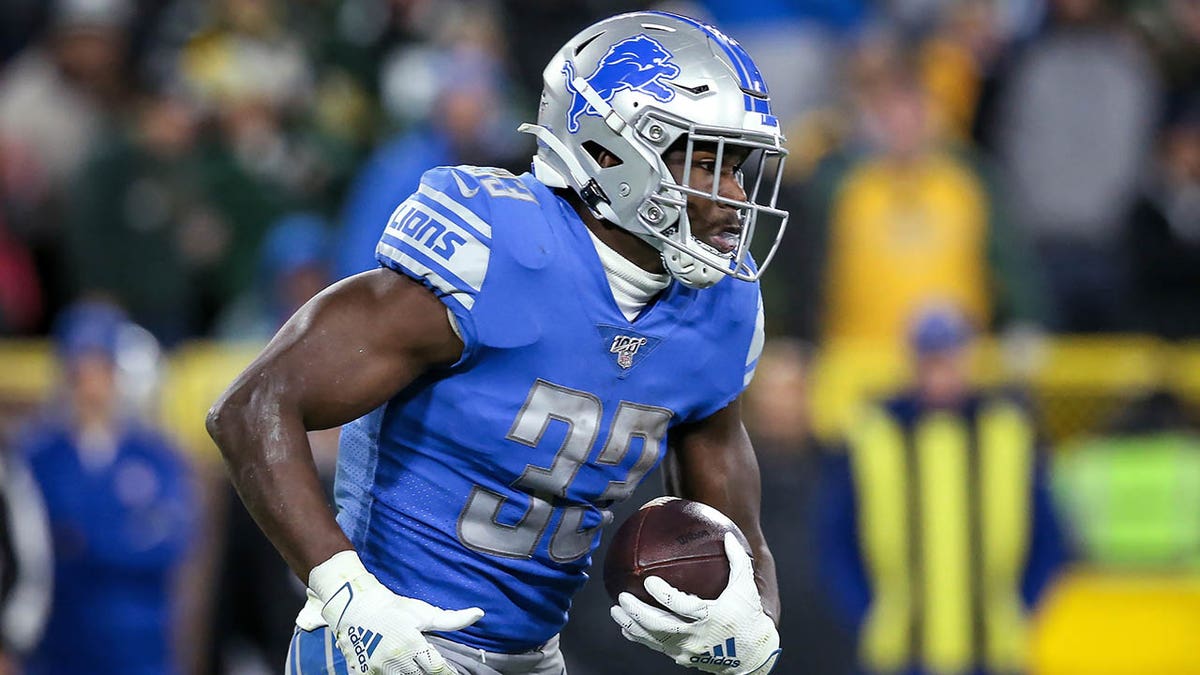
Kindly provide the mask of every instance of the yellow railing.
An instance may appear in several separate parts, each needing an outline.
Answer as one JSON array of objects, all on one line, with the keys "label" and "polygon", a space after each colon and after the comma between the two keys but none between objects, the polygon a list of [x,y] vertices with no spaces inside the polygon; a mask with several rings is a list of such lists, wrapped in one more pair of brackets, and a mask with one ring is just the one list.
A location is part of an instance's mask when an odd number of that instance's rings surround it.
[{"label": "yellow railing", "polygon": [[[215,459],[215,450],[204,429],[204,418],[208,408],[225,387],[252,359],[259,349],[258,345],[232,346],[198,342],[178,348],[164,364],[157,403],[159,422],[190,452],[202,460]],[[9,418],[48,399],[59,381],[59,371],[52,351],[46,343],[37,341],[0,341],[0,405],[6,406]]]},{"label": "yellow railing", "polygon": [[[1112,416],[1128,399],[1160,386],[1174,391],[1190,401],[1200,404],[1200,342],[1174,344],[1142,336],[1117,336],[1100,338],[1061,338],[1019,348],[997,341],[984,341],[974,350],[972,362],[976,380],[985,385],[1013,385],[1029,393],[1038,408],[1050,438],[1056,442],[1075,435],[1103,428]],[[857,407],[864,399],[901,387],[910,375],[903,350],[861,343],[845,342],[825,347],[814,365],[813,386],[814,419],[819,434],[828,438],[840,436],[853,418]]]},{"label": "yellow railing", "polygon": [[1033,633],[1031,661],[1035,675],[1200,675],[1200,577],[1194,574],[1153,575],[1144,573],[1136,575],[1081,569],[1065,575],[1049,592],[1040,609]]},{"label": "yellow railing", "polygon": [[[1200,342],[1172,344],[1139,335],[1101,338],[1054,339],[1018,355],[996,341],[983,341],[975,351],[973,362],[976,377],[982,384],[1014,384],[1028,391],[1039,408],[1051,439],[1056,441],[1103,427],[1120,406],[1137,393],[1161,386],[1175,391],[1188,400],[1200,405]],[[162,423],[192,452],[210,458],[213,450],[203,429],[203,414],[221,391],[257,352],[258,345],[228,346],[199,342],[188,344],[175,351],[166,365],[160,398]],[[900,387],[909,375],[903,351],[847,341],[822,348],[813,370],[814,421],[822,437],[840,436],[864,398]],[[37,341],[0,341],[0,403],[34,404],[49,395],[58,377],[53,355],[45,343]]]}]

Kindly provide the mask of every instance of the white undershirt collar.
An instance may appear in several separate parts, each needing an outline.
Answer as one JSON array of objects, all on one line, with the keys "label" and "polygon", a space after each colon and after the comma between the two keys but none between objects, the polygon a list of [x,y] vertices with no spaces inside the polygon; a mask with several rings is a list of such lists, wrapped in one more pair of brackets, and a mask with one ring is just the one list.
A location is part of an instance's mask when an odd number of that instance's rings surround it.
[{"label": "white undershirt collar", "polygon": [[614,299],[622,313],[629,321],[633,321],[641,311],[653,298],[670,284],[671,278],[668,273],[657,274],[648,272],[615,251],[588,229],[588,233],[596,249],[610,285]]}]

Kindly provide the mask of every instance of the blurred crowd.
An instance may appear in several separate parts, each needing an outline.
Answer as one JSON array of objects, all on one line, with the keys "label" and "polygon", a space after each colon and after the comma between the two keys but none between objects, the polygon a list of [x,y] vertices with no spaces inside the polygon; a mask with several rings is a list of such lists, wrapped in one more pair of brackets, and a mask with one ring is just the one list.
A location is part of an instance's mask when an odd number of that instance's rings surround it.
[{"label": "blurred crowd", "polygon": [[[562,43],[589,22],[621,10],[657,7],[708,19],[745,45],[762,69],[791,148],[783,197],[793,215],[778,260],[762,282],[771,340],[746,410],[764,473],[764,528],[778,555],[785,609],[785,672],[1021,672],[1024,617],[1058,568],[1073,556],[1117,567],[1200,565],[1200,443],[1188,404],[1162,391],[1137,402],[1096,435],[1049,454],[1031,400],[971,388],[962,356],[980,333],[1015,341],[1049,334],[1144,333],[1172,340],[1200,338],[1200,0],[703,0],[653,3],[616,0],[8,0],[0,4],[0,337],[52,337],[64,369],[64,391],[11,442],[16,466],[0,466],[0,515],[37,514],[0,530],[19,554],[0,579],[0,674],[22,671],[4,655],[31,655],[27,672],[218,673],[245,675],[277,671],[303,592],[226,487],[207,488],[168,438],[139,421],[157,350],[198,338],[264,343],[299,306],[332,281],[375,266],[373,246],[390,213],[432,165],[473,164],[527,171],[533,147],[514,127],[535,116],[543,66]],[[870,405],[851,436],[832,444],[813,435],[807,390],[813,351],[835,341],[903,348],[913,355],[914,386]],[[665,672],[605,626],[607,598],[589,583],[564,638],[573,674]],[[117,617],[63,649],[58,641],[98,613]],[[313,439],[319,466],[330,476],[337,432]],[[964,490],[918,490],[947,472],[969,476]],[[43,578],[50,562],[29,528],[47,530],[54,545],[55,584]],[[940,597],[921,577],[941,570],[959,590]],[[121,641],[140,645],[127,663],[112,654]],[[628,506],[656,494],[653,477]],[[962,506],[963,519],[930,516]],[[991,501],[964,502],[982,490]]]},{"label": "blurred crowd", "polygon": [[[518,20],[495,5],[374,0],[346,2],[64,0],[52,2],[6,2],[0,10],[0,214],[5,273],[0,279],[0,324],[6,334],[44,334],[54,313],[74,299],[103,297],[121,306],[167,345],[245,328],[252,307],[276,325],[298,293],[367,264],[373,241],[362,254],[353,243],[377,237],[377,202],[392,203],[409,179],[431,165],[462,162],[518,166],[530,149],[516,146],[514,100],[532,110],[537,90],[520,81],[504,22]],[[552,7],[544,21],[564,21]],[[553,48],[535,49],[538,59]]]},{"label": "blurred crowd", "polygon": [[[247,321],[271,325],[313,287],[374,265],[370,252],[380,224],[428,165],[467,163],[527,170],[531,146],[512,127],[533,116],[543,64],[564,39],[597,16],[649,3],[588,1],[274,0],[13,0],[0,7],[0,325],[3,334],[45,334],[56,311],[80,297],[107,297],[168,345],[196,337],[241,337]],[[907,316],[932,297],[960,302],[981,327],[1059,332],[1150,332],[1173,338],[1200,335],[1200,271],[1200,8],[1194,0],[767,0],[756,2],[709,1],[655,4],[710,19],[748,46],[762,68],[790,138],[787,202],[794,215],[782,269],[766,283],[774,332],[816,341],[843,337],[895,340]],[[305,237],[269,236],[304,221]]]}]

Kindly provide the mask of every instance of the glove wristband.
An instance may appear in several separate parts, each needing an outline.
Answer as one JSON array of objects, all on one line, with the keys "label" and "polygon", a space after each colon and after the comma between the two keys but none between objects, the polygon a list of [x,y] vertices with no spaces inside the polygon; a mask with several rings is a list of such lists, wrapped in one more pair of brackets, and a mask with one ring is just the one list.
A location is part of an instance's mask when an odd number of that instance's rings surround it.
[{"label": "glove wristband", "polygon": [[324,562],[314,567],[309,574],[308,587],[324,602],[328,602],[346,583],[358,577],[369,574],[356,551],[352,550],[347,550],[336,553]]},{"label": "glove wristband", "polygon": [[777,649],[771,653],[765,661],[757,667],[747,672],[746,675],[766,675],[772,671],[783,649]]}]

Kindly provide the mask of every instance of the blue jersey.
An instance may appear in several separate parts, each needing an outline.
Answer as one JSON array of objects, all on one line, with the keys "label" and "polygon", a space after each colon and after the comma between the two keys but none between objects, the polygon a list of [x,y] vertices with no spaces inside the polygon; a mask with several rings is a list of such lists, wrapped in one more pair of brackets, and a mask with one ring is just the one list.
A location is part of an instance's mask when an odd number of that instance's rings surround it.
[{"label": "blue jersey", "polygon": [[632,322],[619,310],[589,231],[569,204],[528,174],[519,177],[494,169],[441,167],[425,173],[418,190],[394,211],[376,250],[380,264],[425,283],[452,312],[465,347],[458,363],[420,378],[379,409],[343,428],[336,487],[338,520],[369,569],[392,591],[450,609],[479,606],[487,613],[476,625],[443,636],[474,648],[511,653],[535,648],[556,634],[565,623],[571,597],[583,583],[611,504],[627,497],[664,456],[667,434],[678,424],[700,420],[725,407],[739,395],[751,377],[762,342],[761,304],[757,284],[727,279],[704,291],[673,283]]},{"label": "blue jersey", "polygon": [[167,440],[156,432],[131,422],[118,429],[114,459],[106,465],[90,468],[84,460],[76,433],[64,423],[53,421],[34,425],[25,442],[32,470],[42,489],[53,534],[55,574],[53,607],[41,643],[28,664],[28,672],[37,675],[86,672],[161,675],[177,672],[171,647],[171,631],[174,625],[171,586],[176,567],[182,563],[195,534],[197,507],[187,466]]}]

